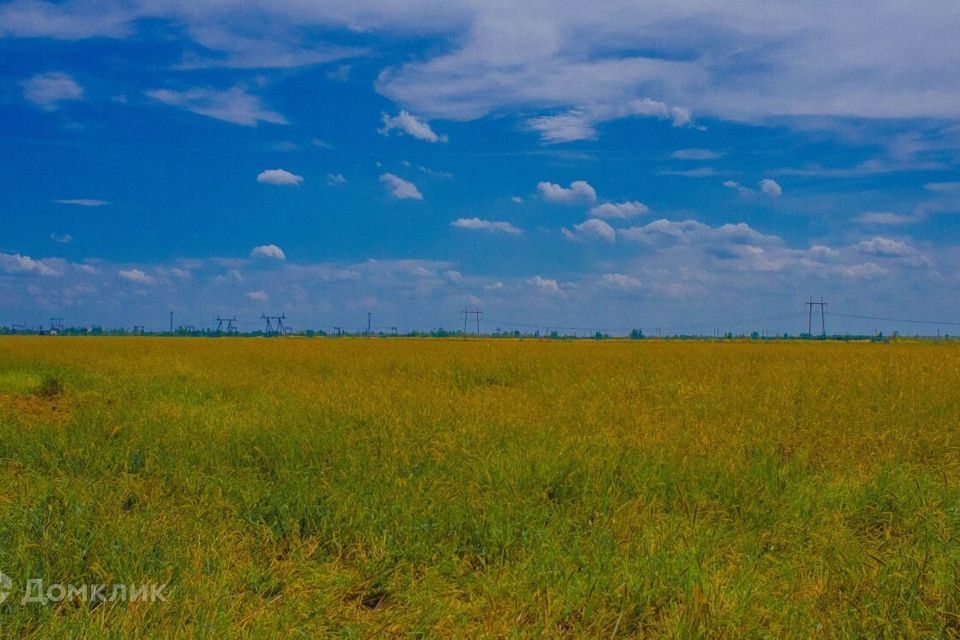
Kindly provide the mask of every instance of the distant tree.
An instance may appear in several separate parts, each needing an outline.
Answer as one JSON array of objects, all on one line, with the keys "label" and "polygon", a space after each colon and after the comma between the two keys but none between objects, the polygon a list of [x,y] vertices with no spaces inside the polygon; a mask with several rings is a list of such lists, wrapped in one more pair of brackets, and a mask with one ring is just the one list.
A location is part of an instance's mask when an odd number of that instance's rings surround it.
[{"label": "distant tree", "polygon": [[633,329],[628,336],[632,339],[642,339],[645,337],[642,329]]}]

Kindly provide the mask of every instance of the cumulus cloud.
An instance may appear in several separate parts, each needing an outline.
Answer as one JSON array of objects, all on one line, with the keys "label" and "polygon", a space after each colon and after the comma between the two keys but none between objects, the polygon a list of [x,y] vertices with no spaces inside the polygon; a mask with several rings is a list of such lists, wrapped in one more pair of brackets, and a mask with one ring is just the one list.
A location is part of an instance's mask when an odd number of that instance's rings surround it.
[{"label": "cumulus cloud", "polygon": [[275,124],[287,124],[286,120],[281,114],[267,109],[259,97],[251,94],[242,86],[238,85],[226,90],[218,90],[210,88],[195,88],[184,91],[177,91],[166,89],[155,89],[144,92],[146,95],[156,101],[167,105],[179,107],[190,112],[223,121],[243,126],[255,126],[260,122]]},{"label": "cumulus cloud", "polygon": [[111,204],[107,201],[96,199],[81,198],[79,199],[60,199],[53,201],[56,203],[66,205],[89,207],[98,207]]},{"label": "cumulus cloud", "polygon": [[246,293],[246,297],[251,300],[256,301],[263,302],[268,300],[269,296],[266,291],[262,290],[254,290]]},{"label": "cumulus cloud", "polygon": [[637,290],[643,287],[642,282],[636,278],[625,274],[617,273],[603,273],[600,279],[600,284],[605,287],[626,290]]},{"label": "cumulus cloud", "polygon": [[586,202],[595,202],[597,197],[595,189],[587,182],[582,180],[571,181],[570,186],[565,188],[559,184],[548,182],[541,182],[536,186],[545,199],[549,201],[567,204]]},{"label": "cumulus cloud", "polygon": [[774,244],[782,242],[779,237],[760,233],[745,223],[725,224],[716,227],[694,220],[673,221],[666,219],[659,219],[642,226],[622,229],[617,233],[623,239],[651,244],[665,242],[676,243],[707,242],[751,243],[757,245]]},{"label": "cumulus cloud", "polygon": [[388,135],[392,130],[398,130],[419,140],[434,143],[440,142],[443,143],[448,141],[447,136],[435,133],[428,123],[416,117],[405,111],[401,111],[397,116],[391,116],[386,113],[381,113],[381,118],[383,126],[377,131],[384,135]]},{"label": "cumulus cloud", "polygon": [[876,236],[868,240],[861,241],[856,244],[856,248],[862,253],[869,255],[884,257],[908,257],[916,255],[918,253],[916,249],[905,242],[879,236]]},{"label": "cumulus cloud", "polygon": [[595,219],[589,219],[584,222],[573,226],[573,232],[565,227],[560,231],[569,239],[596,240],[600,240],[608,242],[613,242],[616,238],[617,233],[612,226],[603,220]]},{"label": "cumulus cloud", "polygon": [[57,261],[53,260],[39,260],[18,253],[14,254],[9,254],[0,252],[0,270],[6,273],[35,273],[42,276],[57,276],[61,275],[61,271],[54,267]]},{"label": "cumulus cloud", "polygon": [[54,242],[60,244],[68,244],[72,243],[74,239],[72,235],[68,234],[60,234],[54,233],[50,235],[50,239]]},{"label": "cumulus cloud", "polygon": [[299,186],[304,180],[302,176],[294,174],[284,169],[267,169],[258,174],[256,179],[258,183],[280,186]]},{"label": "cumulus cloud", "polygon": [[627,201],[619,203],[605,203],[593,207],[589,210],[590,215],[598,218],[623,219],[635,217],[649,212],[649,208],[644,204],[638,201]]},{"label": "cumulus cloud", "polygon": [[140,269],[136,268],[125,270],[119,270],[118,275],[122,278],[131,282],[142,284],[153,284],[157,281],[154,277],[149,275]]},{"label": "cumulus cloud", "polygon": [[269,244],[265,245],[260,245],[253,248],[250,255],[254,258],[261,258],[272,259],[282,261],[286,259],[284,251],[281,248],[274,244]]},{"label": "cumulus cloud", "polygon": [[35,75],[21,83],[24,98],[45,110],[55,110],[61,102],[81,100],[84,96],[84,91],[70,75],[59,72],[49,72]]},{"label": "cumulus cloud", "polygon": [[516,204],[522,204],[523,202],[523,198],[519,196],[511,196],[511,201]]},{"label": "cumulus cloud", "polygon": [[499,232],[516,235],[522,234],[522,230],[508,222],[487,220],[474,217],[475,218],[461,218],[450,223],[454,227],[462,229],[484,231],[493,233]]},{"label": "cumulus cloud", "polygon": [[423,196],[415,184],[391,173],[386,173],[380,176],[380,182],[387,186],[392,197],[398,199],[409,199],[422,200]]},{"label": "cumulus cloud", "polygon": [[672,159],[704,161],[721,158],[722,154],[713,150],[698,148],[688,148],[676,150],[670,154]]},{"label": "cumulus cloud", "polygon": [[783,194],[782,187],[775,181],[771,179],[764,179],[759,182],[760,192],[768,196],[777,197]]},{"label": "cumulus cloud", "polygon": [[544,278],[538,274],[527,280],[527,284],[532,286],[542,293],[557,295],[563,293],[563,290],[557,280]]},{"label": "cumulus cloud", "polygon": [[328,173],[326,177],[327,184],[331,186],[340,186],[345,185],[347,181],[345,177],[341,174]]}]

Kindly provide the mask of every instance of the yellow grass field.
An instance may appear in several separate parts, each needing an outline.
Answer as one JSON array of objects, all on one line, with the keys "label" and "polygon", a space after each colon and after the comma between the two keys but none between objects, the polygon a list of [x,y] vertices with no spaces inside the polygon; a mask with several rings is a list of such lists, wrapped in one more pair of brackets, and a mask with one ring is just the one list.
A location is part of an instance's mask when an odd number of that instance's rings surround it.
[{"label": "yellow grass field", "polygon": [[[0,570],[13,580],[0,610],[0,632],[6,637],[637,637],[722,638],[959,637],[960,629],[960,345],[915,343],[572,341],[377,339],[215,339],[0,337]],[[28,580],[68,585],[118,585],[166,584],[163,600],[69,597],[23,602]]]}]

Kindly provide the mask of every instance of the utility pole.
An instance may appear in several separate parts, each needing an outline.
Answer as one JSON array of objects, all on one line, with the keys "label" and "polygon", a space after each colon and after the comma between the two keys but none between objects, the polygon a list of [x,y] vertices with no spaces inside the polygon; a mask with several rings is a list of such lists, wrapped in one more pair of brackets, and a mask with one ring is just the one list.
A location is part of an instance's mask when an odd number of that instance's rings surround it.
[{"label": "utility pole", "polygon": [[825,324],[825,311],[827,304],[821,296],[820,301],[814,301],[811,296],[805,304],[808,306],[808,335],[812,336],[813,319],[815,306],[819,308],[822,336],[826,337],[827,334]]},{"label": "utility pole", "polygon": [[372,330],[371,321],[372,313],[368,311],[367,316],[367,336],[371,336],[371,328]]},{"label": "utility pole", "polygon": [[174,312],[171,310],[169,313],[169,330],[170,334],[173,334],[174,330]]},{"label": "utility pole", "polygon": [[463,332],[465,336],[467,333],[467,327],[468,317],[472,315],[476,320],[476,334],[480,336],[480,320],[483,313],[478,307],[473,310],[471,310],[466,306],[462,312],[464,319],[464,327]]}]

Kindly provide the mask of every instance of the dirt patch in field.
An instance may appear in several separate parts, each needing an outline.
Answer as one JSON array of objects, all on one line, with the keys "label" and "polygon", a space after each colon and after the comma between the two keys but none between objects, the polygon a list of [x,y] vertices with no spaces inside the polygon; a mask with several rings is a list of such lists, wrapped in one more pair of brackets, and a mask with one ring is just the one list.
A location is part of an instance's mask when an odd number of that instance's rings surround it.
[{"label": "dirt patch in field", "polygon": [[64,423],[69,419],[70,411],[69,403],[61,396],[52,397],[36,396],[30,395],[26,396],[0,393],[0,410],[5,414],[11,413],[28,422]]}]

